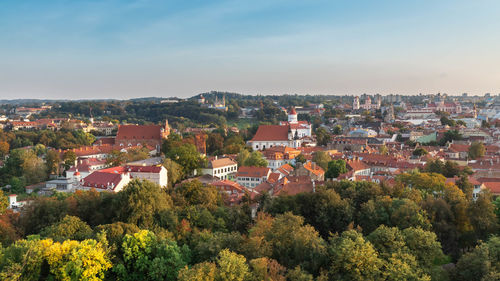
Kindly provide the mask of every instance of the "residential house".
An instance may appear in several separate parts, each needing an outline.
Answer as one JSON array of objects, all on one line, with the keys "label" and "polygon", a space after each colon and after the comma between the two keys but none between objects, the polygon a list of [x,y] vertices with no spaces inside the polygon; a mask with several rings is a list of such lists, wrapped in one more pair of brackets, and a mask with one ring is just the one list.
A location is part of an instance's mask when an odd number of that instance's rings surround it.
[{"label": "residential house", "polygon": [[216,157],[208,161],[208,164],[206,168],[202,169],[202,174],[207,174],[216,177],[223,180],[230,179],[237,172],[238,168],[236,162],[229,158],[220,158]]},{"label": "residential house", "polygon": [[325,171],[319,166],[315,163],[311,161],[307,161],[304,165],[299,165],[297,166],[299,167],[294,170],[293,175],[298,176],[307,176],[311,178],[312,180],[317,181],[324,181]]},{"label": "residential house", "polygon": [[271,173],[271,169],[267,167],[239,167],[238,171],[236,174],[236,181],[241,185],[252,189],[254,188],[263,182],[267,181]]}]

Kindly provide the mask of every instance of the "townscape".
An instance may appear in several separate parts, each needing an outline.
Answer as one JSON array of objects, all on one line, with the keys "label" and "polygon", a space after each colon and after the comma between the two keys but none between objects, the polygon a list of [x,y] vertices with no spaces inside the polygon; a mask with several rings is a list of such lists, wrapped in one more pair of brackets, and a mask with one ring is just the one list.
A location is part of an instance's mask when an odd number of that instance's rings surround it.
[{"label": "townscape", "polygon": [[261,95],[253,96],[213,91],[186,98],[146,98],[126,100],[0,100],[0,280],[11,280],[186,280],[499,280],[500,276],[500,224],[500,96],[491,94],[454,96],[441,93],[412,95]]}]

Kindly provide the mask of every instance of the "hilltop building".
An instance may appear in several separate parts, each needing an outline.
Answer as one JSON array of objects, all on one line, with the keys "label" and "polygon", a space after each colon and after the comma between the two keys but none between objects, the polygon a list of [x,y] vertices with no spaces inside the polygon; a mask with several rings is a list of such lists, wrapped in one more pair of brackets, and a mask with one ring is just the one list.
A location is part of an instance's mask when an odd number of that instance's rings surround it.
[{"label": "hilltop building", "polygon": [[282,121],[279,125],[260,125],[253,139],[248,142],[254,150],[264,150],[271,147],[278,146],[286,146],[295,148],[300,147],[303,143],[308,142],[312,139],[312,128],[310,123],[306,121],[298,121],[297,113],[293,107],[289,113],[287,122]]}]

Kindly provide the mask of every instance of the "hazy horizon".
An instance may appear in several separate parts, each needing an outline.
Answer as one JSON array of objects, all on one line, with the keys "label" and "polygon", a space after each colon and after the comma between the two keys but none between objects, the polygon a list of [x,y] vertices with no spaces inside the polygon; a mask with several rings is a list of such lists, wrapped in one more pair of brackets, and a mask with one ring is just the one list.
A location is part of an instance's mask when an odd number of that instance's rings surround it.
[{"label": "hazy horizon", "polygon": [[421,93],[436,93],[480,95],[500,93],[500,38],[495,36],[500,28],[500,2],[490,0],[460,1],[332,1],[266,0],[246,1],[164,1],[150,0],[56,1],[21,1],[7,0],[0,3],[0,99],[125,99],[145,97],[189,97],[215,89],[226,92],[269,95],[287,94],[358,95],[368,93],[417,95]]}]

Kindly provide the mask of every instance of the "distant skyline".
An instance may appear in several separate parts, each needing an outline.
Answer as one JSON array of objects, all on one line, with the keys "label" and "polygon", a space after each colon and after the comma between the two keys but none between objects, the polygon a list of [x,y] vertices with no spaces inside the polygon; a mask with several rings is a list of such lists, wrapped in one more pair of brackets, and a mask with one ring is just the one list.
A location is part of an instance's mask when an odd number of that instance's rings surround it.
[{"label": "distant skyline", "polygon": [[471,95],[496,94],[500,93],[500,2],[491,0],[394,1],[286,0],[218,1],[102,0],[77,1],[64,0],[32,1],[0,0],[0,99],[104,99],[125,99],[139,97],[187,97],[213,90],[251,94],[314,94],[359,95],[365,93],[395,94],[444,93],[457,96],[465,92]]}]

